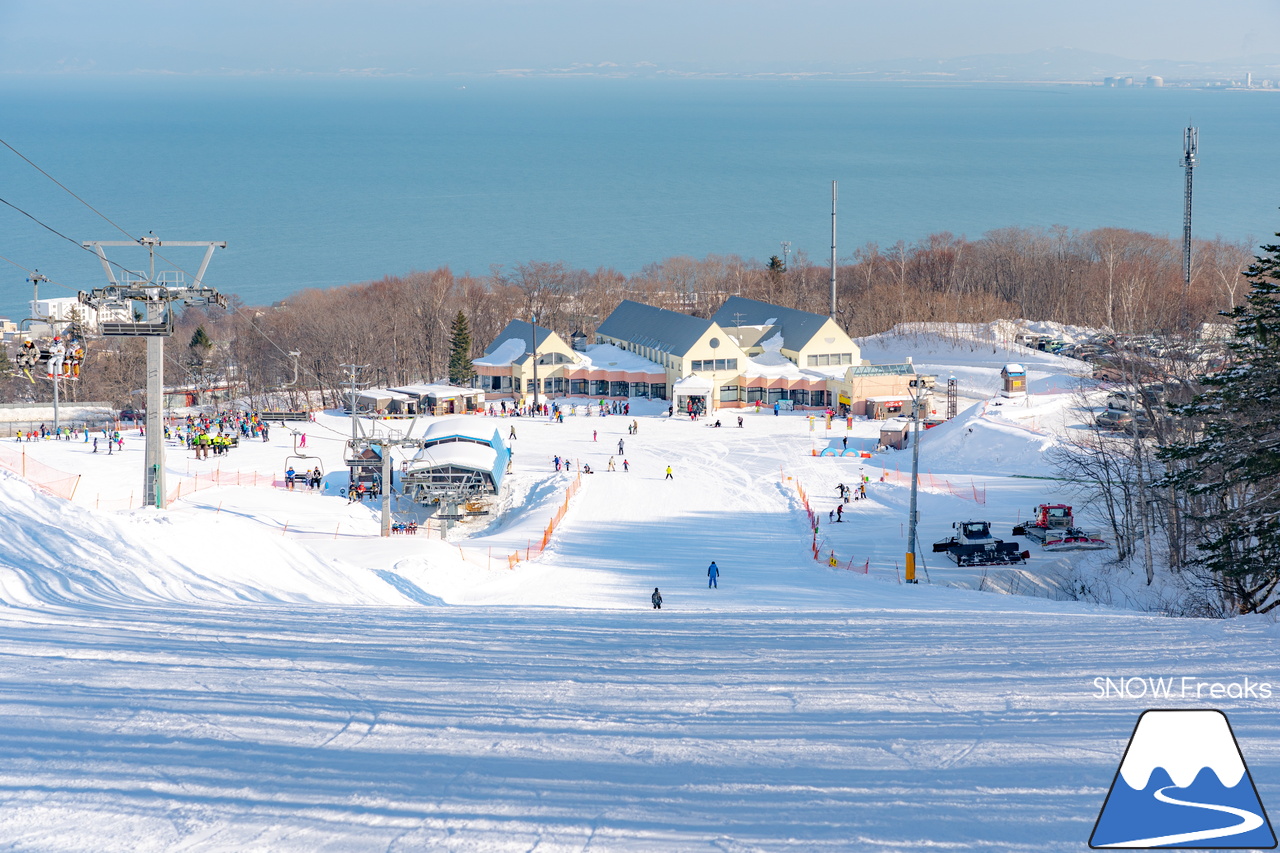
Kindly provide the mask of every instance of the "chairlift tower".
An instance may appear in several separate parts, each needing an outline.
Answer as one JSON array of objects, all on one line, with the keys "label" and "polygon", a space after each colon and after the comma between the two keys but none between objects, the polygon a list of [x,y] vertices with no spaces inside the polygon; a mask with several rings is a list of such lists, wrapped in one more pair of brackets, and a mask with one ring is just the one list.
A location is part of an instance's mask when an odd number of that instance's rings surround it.
[{"label": "chairlift tower", "polygon": [[[204,286],[202,282],[215,248],[226,248],[226,242],[202,241],[166,241],[149,235],[134,241],[87,241],[81,245],[98,255],[110,285],[79,294],[79,301],[98,310],[100,332],[103,336],[142,337],[147,338],[144,503],[162,509],[166,507],[163,434],[163,341],[174,332],[174,304],[213,304],[226,309],[227,299],[215,290]],[[193,281],[188,283],[182,270],[156,270],[156,250],[162,247],[205,247],[204,256]],[[124,271],[118,279],[104,251],[104,247],[137,247],[147,248],[149,259],[147,272]]]},{"label": "chairlift tower", "polygon": [[1198,128],[1188,126],[1184,131],[1184,153],[1181,163],[1185,171],[1183,242],[1183,261],[1184,283],[1183,302],[1185,311],[1191,283],[1192,217],[1193,170],[1198,164]]}]

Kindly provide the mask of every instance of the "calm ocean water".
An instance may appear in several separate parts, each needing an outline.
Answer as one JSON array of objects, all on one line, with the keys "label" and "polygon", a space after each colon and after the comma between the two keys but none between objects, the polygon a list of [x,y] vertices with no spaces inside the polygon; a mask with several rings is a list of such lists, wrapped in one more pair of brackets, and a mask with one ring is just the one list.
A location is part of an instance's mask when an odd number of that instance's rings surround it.
[{"label": "calm ocean water", "polygon": [[[1280,99],[1275,93],[975,86],[932,86],[730,81],[576,81],[543,79],[432,83],[392,80],[278,82],[258,80],[0,82],[0,136],[127,230],[173,240],[227,240],[229,248],[215,256],[206,281],[251,303],[271,302],[303,287],[325,287],[443,265],[475,274],[532,260],[560,260],[580,268],[612,267],[628,273],[668,256],[734,253],[766,261],[785,239],[820,262],[829,254],[830,180],[840,181],[839,238],[842,257],[871,240],[886,246],[944,230],[972,237],[1006,226],[1120,227],[1180,235],[1182,210],[1181,137],[1189,120],[1200,128],[1201,165],[1196,172],[1196,234],[1260,242],[1280,228]],[[125,237],[5,149],[0,149],[0,195],[78,241]],[[7,208],[0,207],[0,254],[77,289],[105,283],[97,260]],[[29,291],[23,271],[0,262],[0,315],[22,316]],[[121,262],[142,263],[142,252],[116,251]]]}]

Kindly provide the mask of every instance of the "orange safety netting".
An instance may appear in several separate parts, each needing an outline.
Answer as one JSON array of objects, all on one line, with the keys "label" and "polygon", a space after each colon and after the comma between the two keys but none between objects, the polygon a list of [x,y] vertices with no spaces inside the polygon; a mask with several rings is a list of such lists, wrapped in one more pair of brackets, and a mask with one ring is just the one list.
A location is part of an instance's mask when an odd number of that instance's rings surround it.
[{"label": "orange safety netting", "polygon": [[524,551],[519,550],[507,556],[508,568],[514,568],[518,562],[526,561],[542,553],[549,543],[556,527],[560,524],[567,512],[571,499],[579,490],[581,483],[581,474],[578,474],[566,490],[564,501],[550,520],[539,541],[535,543],[531,540]]},{"label": "orange safety netting", "polygon": [[[829,567],[871,575],[874,569],[877,574],[887,574],[889,570],[887,565],[873,567],[869,558],[860,561],[854,556],[844,561],[836,555],[834,550],[827,547],[825,541],[819,537],[820,521],[818,516],[811,507],[807,492],[799,480],[788,476],[780,468],[780,477],[783,484],[789,481],[793,482],[801,502],[805,510],[812,536],[809,548],[815,561],[824,563]],[[902,582],[899,566],[895,563],[892,571],[898,582]]]},{"label": "orange safety netting", "polygon": [[18,452],[0,447],[0,467],[21,477],[37,488],[51,495],[70,501],[74,496],[81,476],[65,472],[27,457],[24,449]]},{"label": "orange safety netting", "polygon": [[220,468],[216,470],[179,478],[177,483],[167,494],[167,502],[171,503],[195,492],[216,486],[232,485],[241,486],[273,486],[276,482],[274,474],[263,474],[255,471],[243,472],[237,470],[233,472],[223,472]]}]

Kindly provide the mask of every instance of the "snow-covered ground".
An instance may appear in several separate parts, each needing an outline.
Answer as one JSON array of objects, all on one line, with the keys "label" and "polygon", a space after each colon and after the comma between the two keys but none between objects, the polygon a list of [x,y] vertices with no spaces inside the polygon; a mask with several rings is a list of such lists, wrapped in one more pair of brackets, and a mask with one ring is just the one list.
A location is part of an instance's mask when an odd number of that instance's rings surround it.
[{"label": "snow-covered ground", "polygon": [[[727,411],[720,429],[638,407],[632,416],[515,419],[514,469],[490,516],[469,520],[442,542],[437,532],[380,539],[374,509],[339,497],[348,421],[328,414],[304,426],[307,453],[327,472],[325,494],[269,486],[296,452],[288,429],[206,461],[169,448],[169,488],[188,487],[170,510],[123,509],[142,487],[142,445],[135,433],[110,457],[81,442],[3,443],[2,449],[79,478],[72,502],[51,497],[0,474],[1,711],[9,731],[0,768],[0,847],[24,851],[797,850],[1083,850],[1138,714],[1147,707],[1219,707],[1228,712],[1264,804],[1280,796],[1280,685],[1272,620],[1175,620],[1123,608],[1152,606],[1139,579],[1097,554],[1035,554],[1027,566],[962,571],[928,549],[957,520],[988,519],[1002,536],[1037,503],[1069,499],[1043,451],[1089,415],[1073,392],[1079,364],[1017,347],[952,345],[926,333],[862,341],[866,357],[966,372],[972,405],[921,443],[922,584],[900,584],[910,453],[815,457],[825,448],[871,450],[879,433],[875,422],[825,424],[802,415]],[[1274,683],[1273,699],[1185,697],[1100,696],[1094,678],[1135,676]],[[574,475],[553,470],[555,454],[592,465],[545,552],[510,568],[507,557],[539,541]],[[991,405],[991,377],[1015,359],[1033,371],[1030,405]],[[844,523],[827,523],[839,485],[867,475],[868,499],[848,503]],[[1081,580],[1109,589],[1109,606],[1069,600]],[[822,561],[815,561],[801,488],[818,516]],[[722,568],[719,589],[706,588],[710,559]],[[648,606],[654,586],[664,595],[662,612]]]}]

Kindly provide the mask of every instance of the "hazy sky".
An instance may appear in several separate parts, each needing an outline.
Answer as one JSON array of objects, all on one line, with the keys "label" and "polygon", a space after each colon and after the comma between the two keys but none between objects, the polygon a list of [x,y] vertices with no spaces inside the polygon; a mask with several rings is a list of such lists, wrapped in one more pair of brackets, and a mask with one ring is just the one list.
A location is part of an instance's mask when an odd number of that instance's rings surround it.
[{"label": "hazy sky", "polygon": [[1280,0],[1234,0],[1221,4],[1184,0],[1075,0],[1053,4],[1041,0],[560,0],[13,0],[0,0],[0,73],[72,70],[120,73],[139,69],[183,73],[225,73],[279,70],[318,72],[369,69],[426,74],[470,73],[515,68],[544,69],[598,63],[687,65],[730,71],[804,64],[837,65],[905,57],[951,57],[984,53],[1021,53],[1044,48],[1069,47],[1138,59],[1218,60],[1278,51],[1273,36],[1280,31]]}]

